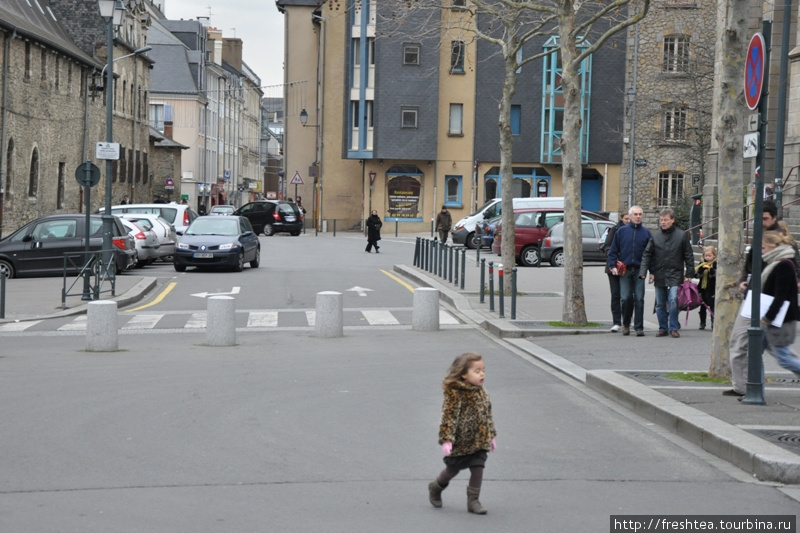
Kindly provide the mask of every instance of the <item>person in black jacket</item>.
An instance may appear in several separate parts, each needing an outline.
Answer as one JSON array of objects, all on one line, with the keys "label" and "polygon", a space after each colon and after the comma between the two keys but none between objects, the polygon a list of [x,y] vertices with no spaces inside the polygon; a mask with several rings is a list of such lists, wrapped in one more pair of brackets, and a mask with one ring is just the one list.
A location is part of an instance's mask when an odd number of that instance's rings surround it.
[{"label": "person in black jacket", "polygon": [[[652,233],[642,225],[643,211],[640,206],[632,206],[629,210],[631,222],[618,228],[611,245],[607,258],[607,265],[612,275],[620,277],[620,294],[622,317],[622,335],[630,335],[631,318],[637,337],[644,337],[644,309],[645,287],[644,280],[638,275],[644,250],[650,239]],[[625,264],[626,269],[624,274],[618,271],[616,265],[618,260]]]},{"label": "person in black jacket", "polygon": [[[793,372],[796,376],[800,377],[800,360],[791,347],[795,339],[797,321],[800,317],[798,306],[797,278],[795,271],[795,250],[783,233],[778,231],[769,231],[764,234],[762,241],[762,259],[764,266],[761,277],[763,294],[775,297],[765,315],[761,320],[761,325],[765,332],[765,348],[770,351],[782,367]],[[781,325],[776,327],[773,323],[782,305],[788,301],[788,309]]]},{"label": "person in black jacket", "polygon": [[638,277],[644,279],[650,270],[650,283],[654,283],[656,295],[656,312],[659,324],[657,336],[664,337],[668,335],[674,338],[680,338],[678,317],[679,311],[677,299],[678,287],[682,282],[689,280],[695,276],[693,252],[688,234],[674,225],[675,217],[673,210],[666,207],[659,212],[660,231],[653,232],[650,240],[644,251]]},{"label": "person in black jacket", "polygon": [[379,253],[378,241],[381,240],[380,231],[383,223],[377,213],[377,210],[373,210],[371,215],[366,221],[368,242],[365,251],[369,253],[371,252],[371,248],[374,246],[376,253]]},{"label": "person in black jacket", "polygon": [[[610,331],[615,332],[619,331],[622,325],[622,316],[620,294],[620,277],[612,274],[608,265],[605,265],[605,272],[608,277],[611,296],[611,308],[613,324]],[[614,238],[617,231],[621,226],[627,225],[630,221],[630,214],[624,213],[617,225],[613,226],[608,229],[603,242],[600,247],[601,251],[608,257],[609,252]]]}]

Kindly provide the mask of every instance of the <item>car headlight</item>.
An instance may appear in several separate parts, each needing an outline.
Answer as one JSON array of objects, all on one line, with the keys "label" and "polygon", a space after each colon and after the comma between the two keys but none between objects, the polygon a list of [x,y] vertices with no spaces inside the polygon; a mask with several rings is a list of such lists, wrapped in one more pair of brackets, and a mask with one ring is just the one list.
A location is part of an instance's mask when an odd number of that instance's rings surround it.
[{"label": "car headlight", "polygon": [[238,248],[238,243],[226,243],[228,244],[224,244],[220,245],[219,249],[222,250],[229,250]]},{"label": "car headlight", "polygon": [[180,249],[187,250],[189,249],[189,245],[184,243],[179,243],[181,242],[177,243],[177,248]]}]

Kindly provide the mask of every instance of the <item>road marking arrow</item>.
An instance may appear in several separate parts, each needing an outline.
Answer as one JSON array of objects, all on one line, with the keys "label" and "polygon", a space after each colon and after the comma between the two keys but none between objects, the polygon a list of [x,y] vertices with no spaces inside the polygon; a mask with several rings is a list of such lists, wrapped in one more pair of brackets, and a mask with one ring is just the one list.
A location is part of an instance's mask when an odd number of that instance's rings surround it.
[{"label": "road marking arrow", "polygon": [[359,297],[365,297],[367,296],[366,292],[373,292],[373,290],[372,289],[364,288],[357,286],[354,287],[346,290],[349,291],[357,292]]},{"label": "road marking arrow", "polygon": [[240,287],[234,285],[231,292],[223,293],[208,293],[208,292],[192,294],[190,295],[196,297],[205,298],[209,296],[226,296],[239,294],[240,290]]}]

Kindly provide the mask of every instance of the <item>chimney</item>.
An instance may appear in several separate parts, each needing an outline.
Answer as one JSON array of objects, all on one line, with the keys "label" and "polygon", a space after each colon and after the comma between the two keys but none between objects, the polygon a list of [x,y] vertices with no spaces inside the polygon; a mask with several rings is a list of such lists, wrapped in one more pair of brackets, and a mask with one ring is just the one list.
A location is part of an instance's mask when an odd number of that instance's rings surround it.
[{"label": "chimney", "polygon": [[164,124],[164,134],[167,138],[172,139],[173,133],[173,122],[171,121],[165,121]]}]

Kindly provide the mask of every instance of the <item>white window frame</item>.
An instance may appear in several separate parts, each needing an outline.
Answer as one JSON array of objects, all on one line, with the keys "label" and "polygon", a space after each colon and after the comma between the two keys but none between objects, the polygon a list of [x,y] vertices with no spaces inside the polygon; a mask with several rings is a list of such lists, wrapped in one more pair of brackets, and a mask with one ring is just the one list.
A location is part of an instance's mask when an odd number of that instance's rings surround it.
[{"label": "white window frame", "polygon": [[451,103],[449,113],[449,130],[447,134],[459,136],[463,135],[463,104],[457,103]]},{"label": "white window frame", "polygon": [[401,129],[418,129],[418,108],[414,107],[401,107]]},{"label": "white window frame", "polygon": [[684,172],[669,171],[658,173],[657,194],[657,207],[672,207],[678,203],[681,199],[685,198],[686,192],[685,186],[687,176]]},{"label": "white window frame", "polygon": [[669,142],[682,142],[686,141],[687,127],[687,117],[688,113],[686,107],[678,105],[665,106],[662,110],[662,140]]},{"label": "white window frame", "polygon": [[[419,44],[409,44],[403,44],[403,65],[412,65],[416,66],[420,65],[420,54],[421,48]],[[409,57],[413,57],[413,60],[409,61]]]},{"label": "white window frame", "polygon": [[466,45],[464,41],[456,40],[451,42],[451,47],[450,70],[451,73],[465,73],[465,63]]},{"label": "white window frame", "polygon": [[662,72],[667,73],[685,73],[689,70],[690,48],[690,40],[688,36],[679,34],[677,35],[664,36],[663,47]]}]

